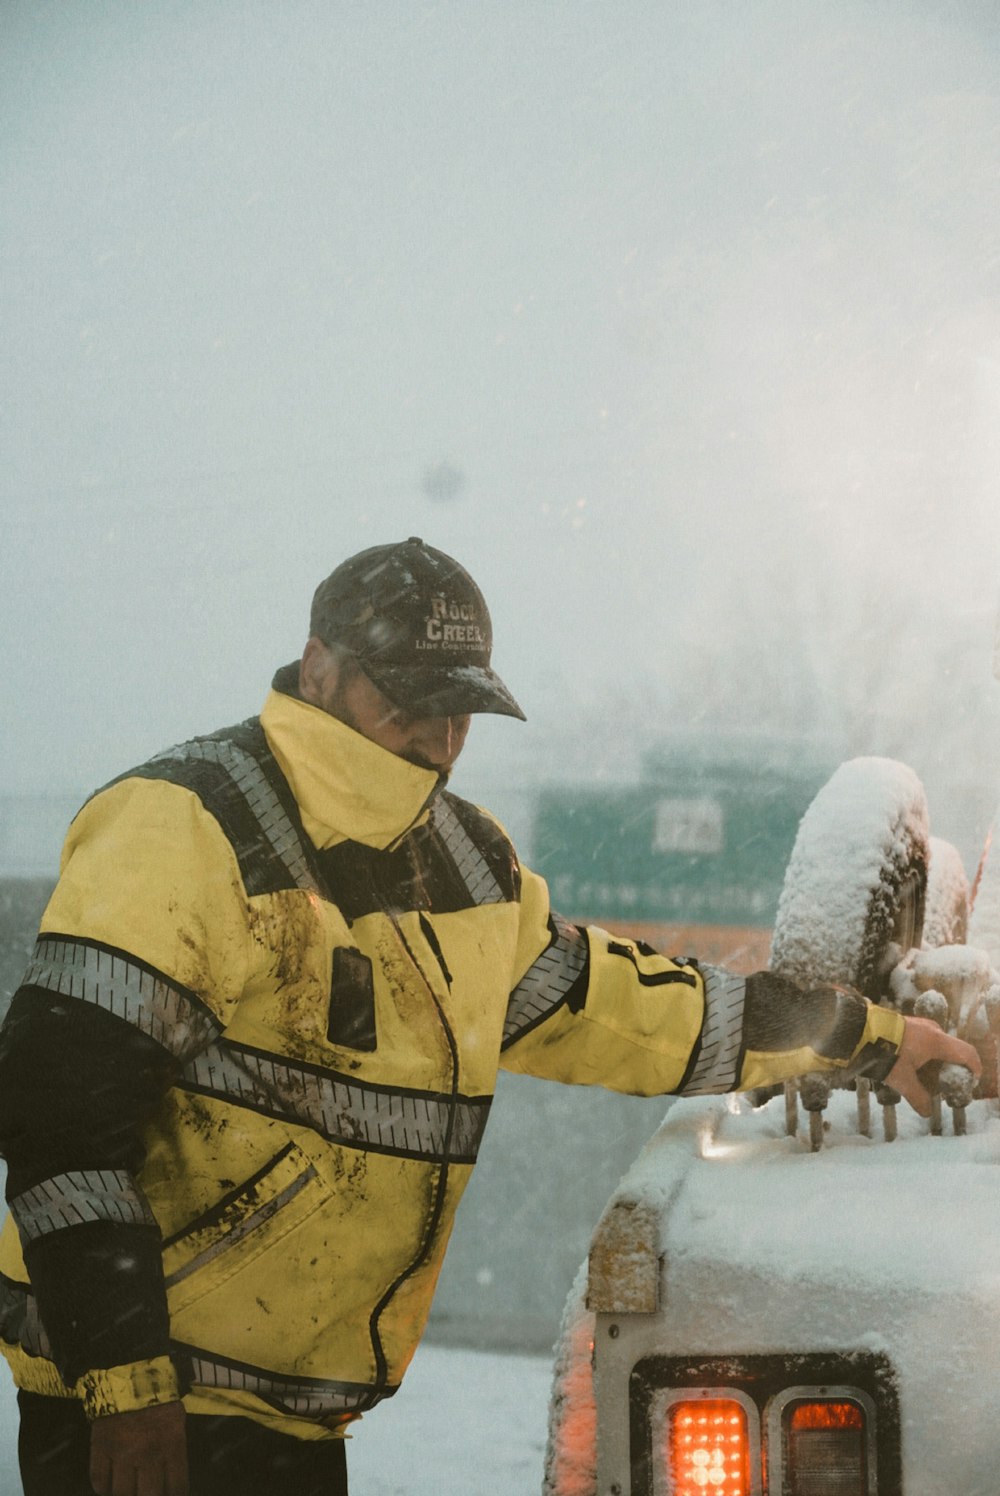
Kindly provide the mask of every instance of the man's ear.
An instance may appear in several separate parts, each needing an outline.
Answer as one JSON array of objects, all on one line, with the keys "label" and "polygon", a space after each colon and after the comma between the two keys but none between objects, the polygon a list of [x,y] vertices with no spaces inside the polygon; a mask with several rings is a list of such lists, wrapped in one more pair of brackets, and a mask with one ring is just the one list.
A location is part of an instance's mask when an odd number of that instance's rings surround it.
[{"label": "man's ear", "polygon": [[302,654],[299,673],[299,693],[305,701],[324,709],[336,690],[339,676],[339,663],[333,651],[317,636],[310,636]]}]

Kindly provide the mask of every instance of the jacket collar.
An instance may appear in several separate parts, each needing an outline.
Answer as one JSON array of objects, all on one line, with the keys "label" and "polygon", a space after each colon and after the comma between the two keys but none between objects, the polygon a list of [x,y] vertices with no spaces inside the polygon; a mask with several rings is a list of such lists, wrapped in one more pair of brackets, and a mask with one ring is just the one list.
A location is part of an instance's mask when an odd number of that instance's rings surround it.
[{"label": "jacket collar", "polygon": [[279,671],[261,713],[261,723],[270,747],[295,796],[307,835],[317,848],[325,849],[345,840],[357,841],[385,851],[425,818],[431,802],[447,778],[408,762],[374,743],[339,720],[298,697],[291,666]]}]

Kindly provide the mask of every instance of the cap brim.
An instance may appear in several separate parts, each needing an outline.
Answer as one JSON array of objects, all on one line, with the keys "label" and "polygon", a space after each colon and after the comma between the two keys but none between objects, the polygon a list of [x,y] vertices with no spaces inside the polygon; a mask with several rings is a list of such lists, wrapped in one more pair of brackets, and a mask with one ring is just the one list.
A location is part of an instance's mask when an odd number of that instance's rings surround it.
[{"label": "cap brim", "polygon": [[453,716],[480,713],[500,714],[526,720],[524,713],[499,676],[487,666],[456,665],[449,668],[424,671],[408,666],[387,666],[361,660],[362,668],[389,699],[400,708],[426,716]]}]

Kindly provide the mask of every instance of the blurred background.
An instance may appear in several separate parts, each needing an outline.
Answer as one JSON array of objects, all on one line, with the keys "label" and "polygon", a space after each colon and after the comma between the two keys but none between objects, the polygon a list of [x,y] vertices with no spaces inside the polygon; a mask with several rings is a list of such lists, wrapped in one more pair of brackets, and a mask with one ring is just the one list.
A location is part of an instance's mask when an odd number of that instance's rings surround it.
[{"label": "blurred background", "polygon": [[[314,584],[353,550],[416,533],[459,557],[482,585],[494,614],[495,662],[529,719],[478,718],[454,788],[498,811],[530,858],[538,793],[556,783],[617,794],[682,737],[686,754],[781,742],[793,761],[882,753],[909,762],[927,786],[933,831],[956,842],[971,874],[996,805],[1000,690],[992,675],[1000,531],[1000,15],[993,0],[465,0],[434,4],[410,0],[163,0],[141,7],[122,0],[6,0],[0,20],[0,161],[4,344],[0,391],[3,532],[0,874],[48,879],[79,798],[153,750],[256,712],[276,667],[300,653]],[[451,1278],[509,1324],[513,1297],[547,1327],[554,1290],[511,1289],[509,1251],[458,1240]],[[585,1164],[565,1186],[586,1218],[651,1123],[648,1103],[623,1122],[609,1111],[581,1148],[602,1163],[586,1202]],[[557,1280],[586,1244],[584,1225],[559,1230]],[[535,1165],[527,1161],[497,1219],[506,1219]],[[547,1112],[537,1124],[541,1158],[550,1140]]]}]

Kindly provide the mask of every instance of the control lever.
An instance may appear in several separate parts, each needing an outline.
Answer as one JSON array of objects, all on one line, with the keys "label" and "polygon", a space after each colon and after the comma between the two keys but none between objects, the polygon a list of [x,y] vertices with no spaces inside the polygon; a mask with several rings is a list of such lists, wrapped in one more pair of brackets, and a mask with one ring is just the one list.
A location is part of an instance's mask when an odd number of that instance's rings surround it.
[{"label": "control lever", "polygon": [[884,1140],[889,1144],[897,1139],[897,1114],[896,1109],[901,1099],[901,1095],[894,1089],[885,1084],[881,1084],[876,1087],[876,1099],[882,1108]]},{"label": "control lever", "polygon": [[786,1135],[792,1137],[797,1136],[798,1126],[798,1100],[797,1083],[793,1078],[784,1082],[785,1114],[785,1127]]},{"label": "control lever", "polygon": [[821,1148],[823,1139],[823,1113],[828,1103],[832,1084],[830,1078],[824,1074],[816,1072],[799,1077],[799,1093],[802,1104],[809,1116],[810,1147],[813,1152],[817,1151]]},{"label": "control lever", "polygon": [[964,1135],[966,1131],[966,1108],[973,1098],[976,1083],[972,1073],[964,1066],[951,1063],[942,1065],[939,1077],[940,1094],[952,1110],[953,1131],[957,1135]]},{"label": "control lever", "polygon": [[[914,1010],[915,1016],[929,1019],[934,1022],[944,1031],[948,1032],[950,1012],[948,999],[938,990],[931,988],[921,992],[915,1003]],[[942,1132],[942,1097],[939,1084],[930,1085],[931,1094],[930,1133],[934,1136],[940,1136]]]}]

